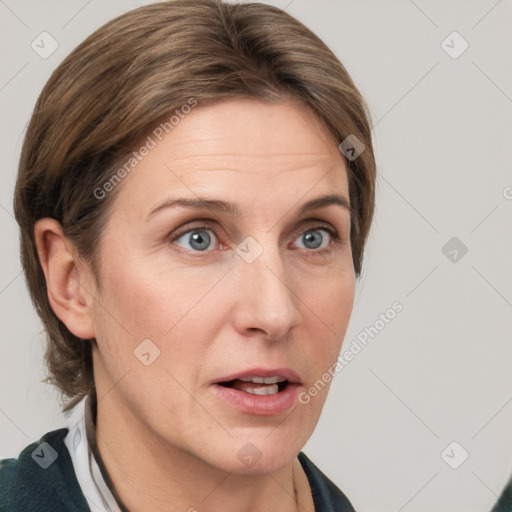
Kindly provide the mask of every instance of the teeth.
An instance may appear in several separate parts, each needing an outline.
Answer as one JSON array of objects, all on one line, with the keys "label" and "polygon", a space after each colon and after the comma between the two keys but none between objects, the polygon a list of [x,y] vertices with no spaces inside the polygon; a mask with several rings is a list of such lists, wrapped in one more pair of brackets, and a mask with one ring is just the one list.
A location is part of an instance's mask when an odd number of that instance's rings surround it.
[{"label": "teeth", "polygon": [[[266,377],[250,376],[249,377],[239,378],[238,380],[246,382],[251,382],[261,384],[276,384],[280,382],[284,382],[287,380],[286,379],[279,376]],[[257,393],[260,394],[265,394],[263,393]]]},{"label": "teeth", "polygon": [[274,385],[268,386],[264,388],[248,388],[244,389],[244,391],[250,394],[261,395],[272,395],[278,393],[278,386],[279,385],[275,384]]}]

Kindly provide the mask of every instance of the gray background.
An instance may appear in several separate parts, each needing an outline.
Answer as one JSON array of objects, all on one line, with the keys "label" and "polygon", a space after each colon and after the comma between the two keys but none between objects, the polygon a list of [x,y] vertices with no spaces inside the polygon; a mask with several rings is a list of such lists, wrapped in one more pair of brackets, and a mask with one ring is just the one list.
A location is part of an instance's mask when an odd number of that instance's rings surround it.
[{"label": "gray background", "polygon": [[[321,36],[340,58],[369,103],[374,120],[376,153],[379,169],[376,215],[345,346],[398,300],[405,308],[336,376],[319,425],[304,450],[347,494],[358,511],[386,512],[489,511],[512,470],[512,350],[510,322],[512,303],[511,173],[512,40],[510,0],[448,1],[433,0],[339,1],[276,0],[269,3],[285,9]],[[12,216],[12,194],[22,137],[37,96],[53,69],[78,43],[107,20],[144,2],[113,0],[0,0],[0,37],[2,53],[0,87],[1,166],[0,219],[3,241],[0,271],[1,349],[0,457],[13,456],[45,432],[62,424],[56,392],[39,381],[45,376],[42,361],[44,336],[27,294],[19,262],[17,226]],[[44,60],[30,46],[43,30],[49,32],[60,47]],[[455,236],[458,261],[451,261],[456,254],[441,249]],[[446,464],[459,462],[464,449],[470,457],[455,470]],[[456,30],[470,46],[455,58],[465,42],[450,34]],[[453,440],[459,444],[443,458],[440,454]],[[462,257],[460,242],[469,250]]]}]

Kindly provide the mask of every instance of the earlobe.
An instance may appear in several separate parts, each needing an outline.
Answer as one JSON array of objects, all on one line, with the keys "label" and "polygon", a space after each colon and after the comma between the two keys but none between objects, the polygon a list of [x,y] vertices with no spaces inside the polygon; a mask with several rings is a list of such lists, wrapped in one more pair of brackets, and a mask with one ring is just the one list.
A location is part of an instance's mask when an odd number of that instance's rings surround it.
[{"label": "earlobe", "polygon": [[58,221],[50,218],[43,218],[36,222],[34,232],[39,258],[45,277],[49,302],[53,310],[58,317],[75,336],[84,339],[91,339],[95,337],[91,305],[92,301],[88,290],[90,281],[87,277],[88,270],[79,263],[79,259],[73,244],[66,238]]}]

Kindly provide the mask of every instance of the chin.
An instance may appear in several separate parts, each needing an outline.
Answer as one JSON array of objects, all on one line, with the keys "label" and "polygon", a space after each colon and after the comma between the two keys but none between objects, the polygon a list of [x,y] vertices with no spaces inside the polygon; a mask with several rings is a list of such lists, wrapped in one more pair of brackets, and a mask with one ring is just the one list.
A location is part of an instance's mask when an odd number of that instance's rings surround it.
[{"label": "chin", "polygon": [[227,439],[223,442],[212,441],[211,447],[213,448],[204,460],[221,470],[232,473],[254,475],[275,473],[291,465],[304,445],[308,437],[303,434],[297,436],[298,428],[293,438],[290,433],[281,433],[277,430],[266,430],[263,436],[260,431],[251,436],[247,431],[242,435]]}]

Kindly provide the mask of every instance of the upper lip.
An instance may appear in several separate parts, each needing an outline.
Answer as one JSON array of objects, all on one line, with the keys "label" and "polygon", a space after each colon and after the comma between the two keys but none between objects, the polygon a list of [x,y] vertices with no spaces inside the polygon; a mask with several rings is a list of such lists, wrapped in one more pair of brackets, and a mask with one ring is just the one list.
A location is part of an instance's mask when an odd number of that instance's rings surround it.
[{"label": "upper lip", "polygon": [[281,377],[285,379],[290,383],[295,384],[302,384],[302,381],[299,375],[293,370],[289,368],[251,368],[218,378],[212,383],[228,382],[237,379],[248,377]]}]

